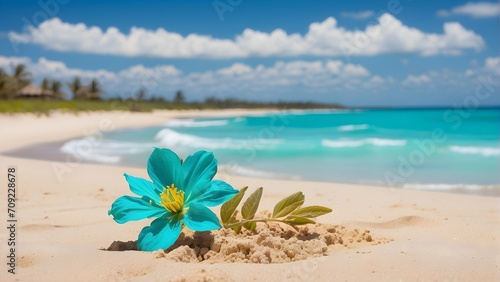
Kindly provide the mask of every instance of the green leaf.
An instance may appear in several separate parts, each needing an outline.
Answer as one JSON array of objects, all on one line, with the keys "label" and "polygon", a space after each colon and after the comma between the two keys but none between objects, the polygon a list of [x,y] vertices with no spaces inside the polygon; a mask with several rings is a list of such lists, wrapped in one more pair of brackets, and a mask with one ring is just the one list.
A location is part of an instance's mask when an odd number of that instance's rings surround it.
[{"label": "green leaf", "polygon": [[242,217],[245,219],[252,219],[254,216],[258,208],[261,198],[263,190],[262,186],[255,191],[255,192],[250,195],[243,205],[241,211]]},{"label": "green leaf", "polygon": [[320,206],[307,206],[309,207],[304,207],[296,210],[291,213],[289,217],[296,217],[315,218],[331,212],[332,212],[332,209],[326,207]]},{"label": "green leaf", "polygon": [[284,219],[283,222],[292,225],[300,225],[309,224],[313,224],[316,222],[312,220],[304,217],[288,217]]},{"label": "green leaf", "polygon": [[247,230],[254,231],[256,227],[256,222],[247,222],[243,224],[243,227],[247,229]]},{"label": "green leaf", "polygon": [[297,192],[283,199],[279,202],[278,202],[274,208],[272,217],[275,218],[283,217],[289,214],[296,209],[301,206],[304,202],[305,197],[303,193],[301,192]]},{"label": "green leaf", "polygon": [[[228,222],[228,224],[232,224],[239,223],[239,220],[236,219],[237,213],[239,211],[235,211],[231,218]],[[231,229],[237,233],[239,233],[241,230],[242,226],[240,223],[239,225],[233,226]]]},{"label": "green leaf", "polygon": [[232,227],[232,229],[235,233],[239,233],[241,231],[242,227],[241,225],[237,225],[237,226]]},{"label": "green leaf", "polygon": [[220,212],[221,220],[223,224],[224,224],[228,223],[231,218],[231,217],[240,203],[245,193],[248,188],[248,186],[243,188],[232,198],[224,203],[221,207]]}]

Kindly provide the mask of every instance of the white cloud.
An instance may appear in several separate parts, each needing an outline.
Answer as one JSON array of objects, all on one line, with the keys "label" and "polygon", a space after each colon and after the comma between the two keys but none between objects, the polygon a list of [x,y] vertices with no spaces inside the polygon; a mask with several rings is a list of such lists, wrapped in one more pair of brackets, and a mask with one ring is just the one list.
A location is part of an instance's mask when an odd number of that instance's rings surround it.
[{"label": "white cloud", "polygon": [[110,96],[120,95],[124,97],[136,93],[139,87],[145,87],[151,95],[171,95],[180,88],[189,94],[190,99],[202,99],[210,95],[238,97],[245,99],[285,99],[290,98],[308,100],[323,95],[335,95],[334,99],[341,103],[346,99],[354,99],[354,101],[363,101],[371,99],[369,94],[389,95],[391,102],[400,98],[393,93],[421,94],[409,97],[417,104],[425,100],[428,102],[437,99],[445,99],[443,92],[453,93],[454,98],[473,93],[479,77],[488,77],[492,74],[500,75],[500,57],[489,57],[481,64],[468,70],[456,71],[451,69],[431,70],[425,73],[410,74],[401,79],[373,74],[362,65],[346,63],[340,60],[321,60],[307,61],[303,60],[287,61],[278,61],[270,65],[261,64],[253,66],[237,62],[218,69],[196,72],[184,72],[171,65],[162,65],[150,67],[139,64],[118,71],[102,70],[88,70],[72,68],[60,61],[52,61],[42,57],[35,61],[25,57],[0,57],[0,66],[10,72],[10,67],[18,63],[26,64],[36,83],[40,83],[41,79],[45,77],[66,82],[77,76],[82,77],[85,84],[92,78],[97,77]]},{"label": "white cloud", "polygon": [[370,80],[371,83],[376,84],[381,84],[385,82],[386,80],[381,77],[377,75],[375,76],[373,76]]},{"label": "white cloud", "polygon": [[140,65],[136,65],[128,68],[119,72],[118,75],[122,77],[130,79],[134,79],[138,77],[145,77],[147,76],[159,78],[174,76],[178,76],[182,72],[175,67],[171,65],[157,66],[153,68],[147,68],[141,64]]},{"label": "white cloud", "polygon": [[448,17],[454,15],[464,15],[471,16],[475,18],[482,18],[495,17],[500,15],[500,4],[491,2],[468,2],[466,4],[452,8],[451,10],[441,10],[437,12],[438,16],[444,17]]},{"label": "white cloud", "polygon": [[423,84],[427,84],[431,82],[431,78],[426,74],[421,74],[423,75],[414,76],[416,75],[408,75],[408,77],[403,81],[403,85],[410,86],[420,85]]},{"label": "white cloud", "polygon": [[469,69],[465,71],[465,75],[467,76],[471,76],[477,73],[473,70]]},{"label": "white cloud", "polygon": [[370,76],[370,72],[361,65],[347,64],[337,60],[317,61],[303,61],[300,60],[287,62],[279,61],[270,66],[258,65],[253,67],[240,63],[236,63],[228,67],[214,71],[210,71],[202,73],[190,73],[186,78],[192,85],[201,86],[209,86],[218,85],[229,89],[252,88],[252,85],[256,85],[270,87],[280,87],[311,86],[315,88],[320,88],[335,84],[340,84],[344,82],[354,81],[359,78]]},{"label": "white cloud", "polygon": [[82,78],[83,83],[87,83],[94,78],[98,79],[103,85],[112,94],[120,93],[125,94],[135,93],[140,85],[149,89],[157,88],[160,84],[164,84],[165,80],[169,84],[176,84],[181,85],[182,81],[177,78],[181,75],[181,71],[171,65],[166,65],[147,68],[142,65],[136,65],[117,72],[102,69],[96,70],[86,70],[68,67],[64,62],[49,60],[43,57],[40,58],[35,62],[25,57],[6,57],[0,56],[0,67],[3,67],[8,73],[10,68],[18,64],[22,64],[26,65],[29,72],[31,73],[35,83],[39,83],[43,78],[54,79],[65,82],[68,82],[75,77]]},{"label": "white cloud", "polygon": [[28,70],[35,78],[40,77],[46,77],[52,79],[70,79],[77,76],[87,79],[97,78],[103,80],[112,81],[116,79],[116,74],[112,72],[103,69],[97,70],[84,70],[76,68],[68,68],[64,62],[47,60],[46,58],[40,57],[37,62],[32,62],[28,57],[6,57],[0,56],[0,67],[3,67],[8,73],[10,68],[18,64],[23,64],[27,66]]},{"label": "white cloud", "polygon": [[223,68],[217,71],[218,74],[228,76],[236,76],[245,74],[250,73],[252,72],[252,68],[244,64],[240,63],[236,63],[231,66],[226,68]]},{"label": "white cloud", "polygon": [[363,30],[350,30],[337,26],[337,22],[332,16],[321,22],[316,22],[311,24],[307,33],[303,35],[296,33],[289,34],[280,28],[268,33],[247,28],[233,39],[214,38],[208,35],[191,34],[184,36],[161,28],[154,30],[132,27],[128,34],[123,33],[113,26],[105,30],[95,26],[87,26],[82,23],[76,24],[66,23],[55,17],[43,22],[37,27],[29,27],[26,34],[9,32],[10,40],[21,44],[36,44],[52,50],[135,57],[140,56],[170,58],[232,58],[255,57],[288,57],[308,55],[313,56],[370,56],[389,53],[413,53],[423,55],[455,55],[469,49],[478,51],[484,48],[485,43],[481,36],[455,22],[451,22],[443,24],[443,33],[427,33],[412,27],[407,26],[388,13],[379,16],[377,24],[368,26]]},{"label": "white cloud", "polygon": [[429,89],[436,89],[436,99],[444,93],[449,92],[453,93],[458,96],[462,93],[468,95],[475,92],[475,87],[482,81],[497,81],[492,84],[498,85],[498,77],[500,77],[500,57],[489,57],[484,60],[483,63],[478,63],[478,65],[472,66],[467,69],[458,71],[453,69],[430,70],[425,73],[418,74],[410,74],[401,82],[397,82],[404,86],[410,88],[416,93],[429,93]]},{"label": "white cloud", "polygon": [[185,73],[171,65],[164,65],[153,67],[146,67],[140,64],[115,72],[104,70],[85,70],[67,67],[64,62],[48,60],[42,57],[36,62],[24,57],[0,57],[0,67],[12,66],[19,63],[24,63],[33,75],[34,81],[39,82],[43,78],[47,78],[68,81],[76,76],[82,77],[85,83],[94,78],[98,78],[108,90],[114,93],[121,93],[134,92],[138,87],[142,86],[153,92],[159,94],[180,88],[185,88],[197,90],[201,92],[217,92],[252,91],[256,89],[260,91],[269,91],[279,89],[286,89],[290,87],[310,87],[313,92],[336,84],[339,89],[350,83],[355,84],[362,80],[370,80],[371,74],[367,69],[360,65],[345,63],[339,60],[311,61],[292,61],[288,62],[278,61],[272,65],[266,66],[261,64],[253,67],[242,63],[235,63],[227,67],[209,71]]},{"label": "white cloud", "polygon": [[344,68],[345,73],[354,76],[368,76],[369,74],[369,72],[363,67],[359,65],[347,64]]},{"label": "white cloud", "polygon": [[25,57],[4,57],[0,56],[0,67],[4,69],[4,71],[9,71],[9,68],[12,68],[19,64],[26,64],[30,62],[31,61],[29,58]]},{"label": "white cloud", "polygon": [[365,10],[367,11],[351,12],[345,12],[341,13],[342,18],[343,17],[355,19],[367,19],[373,16],[374,14],[374,12],[370,10]]},{"label": "white cloud", "polygon": [[499,76],[497,79],[497,81],[500,76],[500,57],[489,57],[484,60],[484,64],[482,65],[476,62],[472,64],[471,68],[467,69],[464,73],[466,77],[476,78],[481,77],[490,77],[491,75],[495,76]]},{"label": "white cloud", "polygon": [[500,75],[500,57],[490,57],[485,60],[485,65],[484,67],[485,71],[490,72],[495,74]]}]

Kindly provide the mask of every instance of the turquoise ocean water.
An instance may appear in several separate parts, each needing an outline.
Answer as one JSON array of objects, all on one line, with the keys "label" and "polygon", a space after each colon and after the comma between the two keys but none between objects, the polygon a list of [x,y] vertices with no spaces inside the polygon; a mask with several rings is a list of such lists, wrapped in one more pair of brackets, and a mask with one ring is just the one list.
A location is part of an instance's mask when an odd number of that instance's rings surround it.
[{"label": "turquoise ocean water", "polygon": [[213,151],[218,159],[221,170],[246,176],[369,184],[416,189],[463,191],[480,194],[486,190],[500,195],[500,149],[499,133],[500,109],[467,110],[439,109],[413,110],[357,110],[335,111],[285,111],[262,115],[225,118],[172,120],[159,127],[114,131],[104,134],[103,138],[94,143],[91,150],[82,150],[84,139],[72,140],[62,146],[61,151],[95,162],[127,165],[144,167],[153,146],[166,147],[175,151],[183,157],[200,149]]}]

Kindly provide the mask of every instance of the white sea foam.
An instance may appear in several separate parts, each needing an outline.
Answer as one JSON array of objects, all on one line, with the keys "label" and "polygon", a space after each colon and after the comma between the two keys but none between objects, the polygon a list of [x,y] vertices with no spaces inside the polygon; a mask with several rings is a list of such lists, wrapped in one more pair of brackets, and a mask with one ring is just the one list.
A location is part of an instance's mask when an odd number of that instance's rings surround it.
[{"label": "white sea foam", "polygon": [[406,140],[394,139],[369,138],[368,138],[366,139],[357,140],[349,139],[336,139],[338,140],[324,139],[322,140],[322,144],[324,147],[337,148],[358,147],[368,145],[378,146],[382,147],[389,146],[402,146],[406,145],[407,141]]},{"label": "white sea foam", "polygon": [[99,150],[96,144],[91,142],[89,139],[77,139],[66,142],[60,149],[61,152],[68,154],[72,156],[77,160],[95,161],[95,162],[111,164],[118,163],[121,159],[119,156],[106,154]]},{"label": "white sea foam", "polygon": [[406,145],[407,141],[406,140],[396,139],[386,139],[374,138],[370,138],[366,141],[376,146],[402,146]]},{"label": "white sea foam", "polygon": [[451,151],[462,154],[467,154],[480,155],[488,157],[496,156],[500,156],[500,148],[496,147],[484,147],[464,146],[451,146],[450,149]]},{"label": "white sea foam", "polygon": [[167,121],[166,126],[171,127],[205,127],[224,126],[226,125],[230,122],[227,120],[213,120],[201,121],[197,121],[193,119],[174,119],[174,120]]},{"label": "white sea foam", "polygon": [[84,138],[80,139],[76,139],[67,142],[59,149],[64,153],[72,155],[75,159],[79,159],[104,163],[118,163],[121,159],[121,155],[130,155],[147,152],[156,145],[153,143],[140,143],[120,141],[110,140],[101,140],[97,141],[91,138]]},{"label": "white sea foam", "polygon": [[219,167],[219,171],[225,172],[238,175],[251,177],[262,178],[283,179],[300,180],[300,177],[281,173],[273,173],[266,171],[258,170],[251,168],[241,166],[237,165],[223,165]]},{"label": "white sea foam", "polygon": [[335,140],[323,139],[322,141],[322,145],[325,147],[337,148],[352,147],[357,147],[361,146],[365,144],[364,141],[360,140]]},{"label": "white sea foam", "polygon": [[122,155],[136,154],[149,151],[153,147],[157,144],[153,143],[139,143],[122,141],[108,140],[103,140],[99,145],[99,149],[106,151],[108,151]]},{"label": "white sea foam", "polygon": [[367,124],[355,124],[351,125],[344,125],[339,127],[338,130],[341,131],[345,132],[350,131],[355,131],[364,130],[369,128],[369,125]]},{"label": "white sea foam", "polygon": [[216,149],[246,149],[250,148],[255,149],[274,149],[278,144],[282,143],[282,140],[276,139],[269,140],[269,139],[262,140],[252,139],[244,140],[246,139],[238,139],[228,138],[218,139],[206,138],[188,134],[180,133],[171,129],[165,128],[158,132],[155,138],[159,141],[160,145],[168,147],[184,146],[197,148]]}]

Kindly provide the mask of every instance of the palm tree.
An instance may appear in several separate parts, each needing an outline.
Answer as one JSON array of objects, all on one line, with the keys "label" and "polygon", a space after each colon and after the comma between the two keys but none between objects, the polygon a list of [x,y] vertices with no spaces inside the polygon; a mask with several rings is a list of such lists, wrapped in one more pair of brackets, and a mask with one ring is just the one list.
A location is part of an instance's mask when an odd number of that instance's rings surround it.
[{"label": "palm tree", "polygon": [[185,97],[183,92],[180,90],[178,90],[175,95],[174,102],[177,103],[183,103],[185,101]]},{"label": "palm tree", "polygon": [[6,98],[9,91],[9,82],[10,78],[7,73],[2,69],[4,68],[0,68],[0,98]]},{"label": "palm tree", "polygon": [[51,81],[46,78],[44,78],[41,83],[40,87],[42,91],[42,97],[47,98],[48,98],[49,95],[52,94],[51,85]]},{"label": "palm tree", "polygon": [[60,81],[54,80],[51,84],[51,90],[53,94],[55,99],[59,99],[60,100],[64,99],[66,95],[65,93],[61,91],[63,85]]},{"label": "palm tree", "polygon": [[42,91],[43,94],[45,94],[50,91],[50,81],[46,78],[44,78],[41,83],[40,87]]},{"label": "palm tree", "polygon": [[147,92],[145,88],[143,87],[142,87],[137,91],[136,95],[136,99],[139,101],[143,101],[146,96]]},{"label": "palm tree", "polygon": [[77,99],[82,98],[85,96],[85,88],[81,82],[81,79],[78,77],[74,77],[73,81],[71,83],[67,83],[68,88],[70,89],[73,94],[73,99]]},{"label": "palm tree", "polygon": [[15,83],[15,88],[16,92],[27,85],[31,82],[31,73],[28,72],[26,66],[23,64],[18,64],[14,69],[12,77]]},{"label": "palm tree", "polygon": [[97,79],[94,78],[89,85],[88,87],[87,85],[87,94],[89,99],[93,99],[98,100],[100,99],[100,95],[104,92],[103,91],[100,84]]}]

